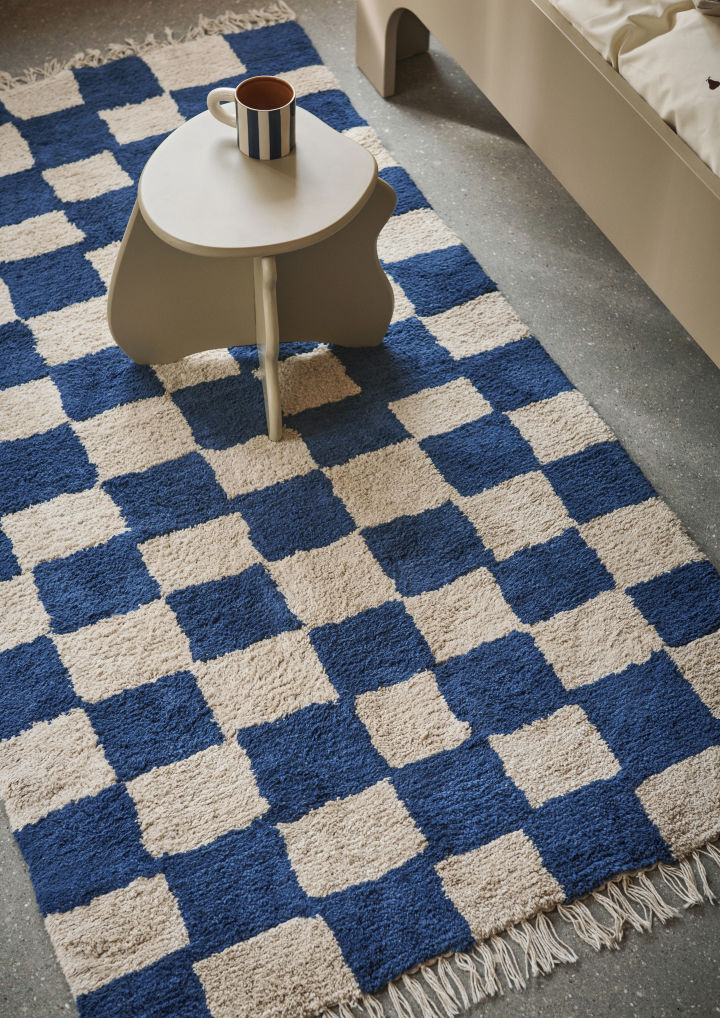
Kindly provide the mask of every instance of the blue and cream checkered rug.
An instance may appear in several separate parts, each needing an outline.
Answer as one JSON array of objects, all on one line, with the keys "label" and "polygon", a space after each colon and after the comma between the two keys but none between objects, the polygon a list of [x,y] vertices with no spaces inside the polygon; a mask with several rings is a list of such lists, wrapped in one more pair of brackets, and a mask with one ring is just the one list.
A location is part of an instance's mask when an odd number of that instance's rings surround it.
[{"label": "blue and cream checkered rug", "polygon": [[[646,876],[620,877],[660,862],[689,901],[703,897],[702,852],[720,831],[720,578],[587,402],[571,385],[349,102],[286,7],[252,17],[229,16],[177,44],[115,52],[110,62],[76,67],[0,93],[0,789],[53,943],[84,1018],[305,1018],[333,1007],[382,1014],[376,992],[417,966],[388,992],[402,1014],[446,1014],[523,977],[516,955],[535,971],[574,957],[543,913],[555,910],[595,947],[618,938],[625,918],[640,928],[672,913]],[[286,431],[282,444],[267,442],[255,354],[246,348],[215,351],[154,369],[133,365],[113,343],[105,323],[105,289],[145,160],[168,132],[203,109],[207,90],[255,73],[282,73],[295,84],[301,105],[372,150],[399,203],[378,247],[396,294],[395,318],[381,349],[284,346],[281,373]],[[576,900],[620,876],[604,893],[610,927]]]}]

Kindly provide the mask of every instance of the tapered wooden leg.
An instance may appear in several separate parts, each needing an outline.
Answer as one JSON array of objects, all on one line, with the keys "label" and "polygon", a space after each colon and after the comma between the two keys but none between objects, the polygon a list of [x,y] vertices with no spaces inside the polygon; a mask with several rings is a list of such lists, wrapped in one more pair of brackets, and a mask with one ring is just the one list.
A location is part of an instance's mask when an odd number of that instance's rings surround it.
[{"label": "tapered wooden leg", "polygon": [[268,435],[272,441],[279,441],[282,436],[282,417],[278,376],[279,331],[276,288],[277,280],[277,271],[274,257],[259,257],[254,259],[256,337],[264,396]]}]

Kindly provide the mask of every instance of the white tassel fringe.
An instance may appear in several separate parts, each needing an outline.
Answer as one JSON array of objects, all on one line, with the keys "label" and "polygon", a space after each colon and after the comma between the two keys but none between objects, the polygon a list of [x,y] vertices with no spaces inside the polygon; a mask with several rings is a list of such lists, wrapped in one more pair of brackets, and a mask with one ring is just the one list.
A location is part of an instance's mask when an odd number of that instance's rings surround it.
[{"label": "white tassel fringe", "polygon": [[[705,867],[709,861],[720,868],[720,843],[707,845],[676,863],[652,867],[679,902],[680,908],[670,904],[647,875],[650,870],[620,876],[582,900],[558,906],[552,913],[541,913],[475,945],[469,952],[445,955],[419,966],[388,985],[386,991],[395,1018],[457,1018],[471,1006],[511,988],[524,989],[530,977],[550,973],[557,965],[575,962],[578,956],[560,937],[562,925],[573,930],[577,938],[594,949],[617,948],[629,926],[641,933],[650,930],[656,921],[662,924],[680,917],[681,910],[717,900],[709,884]],[[323,1011],[321,1018],[385,1018],[388,1013],[377,995],[365,995],[358,1000]],[[607,914],[601,922],[587,905],[592,901]]]}]

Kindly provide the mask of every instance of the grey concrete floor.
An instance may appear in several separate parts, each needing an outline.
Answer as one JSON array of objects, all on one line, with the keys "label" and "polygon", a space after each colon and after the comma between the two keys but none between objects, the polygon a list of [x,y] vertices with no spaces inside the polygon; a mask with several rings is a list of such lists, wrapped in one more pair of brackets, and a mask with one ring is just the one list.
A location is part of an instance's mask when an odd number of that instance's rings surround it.
[{"label": "grey concrete floor", "polygon": [[[401,65],[398,96],[382,101],[354,65],[354,6],[351,0],[295,0],[292,6],[323,57],[353,101],[448,224],[461,237],[571,380],[589,399],[709,557],[720,567],[720,373],[477,89],[439,46]],[[478,1008],[490,1018],[668,1018],[679,1015],[705,1018],[720,1012],[720,908],[705,907],[650,935],[631,934],[620,950],[596,953],[572,940],[581,961]],[[65,60],[76,52],[171,27],[183,31],[202,13],[213,17],[228,8],[224,0],[64,0],[0,0],[0,69],[15,73],[53,57]],[[24,863],[0,809],[0,1018],[40,1018],[77,1013],[39,916]],[[232,9],[261,6],[262,0],[240,0]]]}]

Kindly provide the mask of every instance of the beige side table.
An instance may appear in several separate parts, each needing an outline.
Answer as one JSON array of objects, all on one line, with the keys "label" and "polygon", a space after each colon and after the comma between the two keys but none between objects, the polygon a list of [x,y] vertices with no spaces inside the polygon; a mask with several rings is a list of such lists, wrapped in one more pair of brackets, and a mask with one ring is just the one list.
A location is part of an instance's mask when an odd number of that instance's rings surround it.
[{"label": "beige side table", "polygon": [[116,260],[108,298],[108,322],[115,341],[136,363],[168,363],[203,349],[258,344],[269,438],[280,440],[282,423],[277,364],[280,341],[324,341],[352,347],[381,344],[393,312],[393,292],[376,255],[377,236],[395,207],[395,193],[377,174],[377,163],[368,151],[300,108],[296,120],[297,148],[289,157],[271,161],[251,160],[238,151],[234,133],[205,112],[187,122],[162,142],[145,167],[139,183],[138,196]]}]

